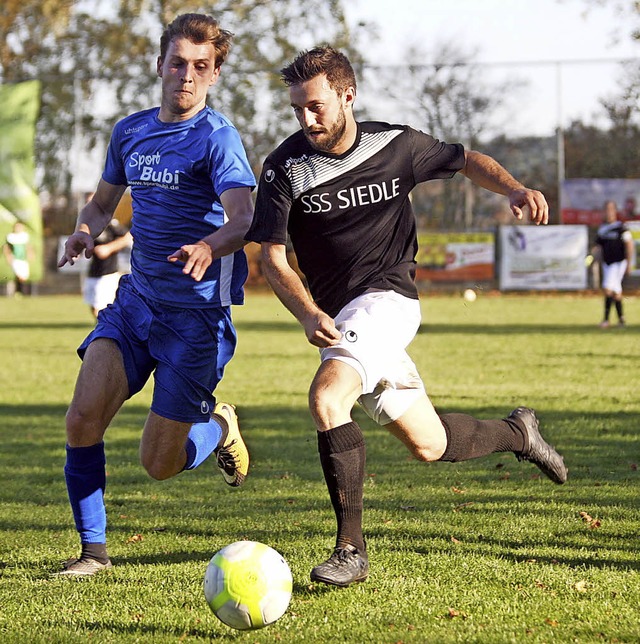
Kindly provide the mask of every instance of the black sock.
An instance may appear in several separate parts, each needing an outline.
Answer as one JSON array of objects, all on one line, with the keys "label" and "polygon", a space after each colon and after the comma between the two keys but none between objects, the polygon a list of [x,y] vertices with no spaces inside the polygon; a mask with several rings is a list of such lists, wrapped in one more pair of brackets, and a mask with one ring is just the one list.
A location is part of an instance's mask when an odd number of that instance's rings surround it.
[{"label": "black sock", "polygon": [[338,524],[336,547],[351,545],[364,552],[365,547],[362,531],[363,499],[363,488],[366,453],[364,437],[358,423],[351,422],[332,429],[318,432],[318,450],[325,479]]},{"label": "black sock", "polygon": [[624,316],[623,315],[623,309],[622,302],[623,301],[615,299],[615,306],[616,310],[619,320],[622,320]]},{"label": "black sock", "polygon": [[82,545],[81,558],[90,558],[98,561],[103,564],[105,564],[110,560],[107,551],[106,544],[100,543],[83,543]]},{"label": "black sock", "polygon": [[604,320],[607,321],[609,320],[611,306],[613,302],[613,298],[609,296],[605,296],[604,315]]},{"label": "black sock", "polygon": [[511,452],[520,453],[526,448],[526,441],[523,429],[512,419],[479,420],[465,414],[453,413],[439,415],[447,436],[447,447],[439,461],[458,462],[481,457],[498,452]]}]

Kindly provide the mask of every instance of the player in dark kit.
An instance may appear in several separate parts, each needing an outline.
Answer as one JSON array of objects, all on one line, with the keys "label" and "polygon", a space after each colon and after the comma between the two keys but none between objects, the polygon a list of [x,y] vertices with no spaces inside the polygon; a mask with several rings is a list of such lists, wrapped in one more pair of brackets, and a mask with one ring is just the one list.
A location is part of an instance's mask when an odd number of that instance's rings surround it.
[{"label": "player in dark kit", "polygon": [[601,328],[608,328],[610,324],[609,320],[612,303],[615,305],[619,326],[624,326],[625,322],[622,300],[622,283],[624,278],[631,271],[631,261],[633,253],[633,239],[631,233],[623,222],[617,219],[617,207],[615,201],[607,201],[604,206],[604,222],[598,229],[594,247],[592,251],[600,256],[602,271],[602,287],[604,294],[604,316],[600,324]]},{"label": "player in dark kit", "polygon": [[[548,223],[548,206],[541,192],[525,188],[492,158],[454,144],[446,144],[409,127],[375,122],[356,122],[352,111],[357,89],[354,72],[347,58],[329,46],[301,53],[281,74],[289,87],[292,107],[302,129],[287,139],[266,160],[261,174],[254,218],[247,238],[262,244],[263,269],[275,293],[303,326],[309,343],[320,348],[322,362],[311,384],[309,395],[310,410],[316,425],[320,460],[337,521],[336,548],[329,559],[312,570],[310,579],[343,587],[368,577],[368,561],[362,527],[365,444],[362,431],[350,414],[358,401],[369,416],[403,442],[416,458],[423,461],[462,461],[498,452],[514,452],[519,459],[531,461],[558,485],[566,481],[567,471],[561,456],[542,439],[534,410],[520,406],[503,419],[479,420],[464,414],[436,414],[416,368],[406,351],[420,324],[420,309],[414,275],[417,246],[415,221],[408,196],[415,184],[461,172],[475,183],[508,197],[515,216],[521,219],[525,206],[536,224]],[[297,273],[287,264],[286,245],[288,233],[309,286],[311,299]]]}]

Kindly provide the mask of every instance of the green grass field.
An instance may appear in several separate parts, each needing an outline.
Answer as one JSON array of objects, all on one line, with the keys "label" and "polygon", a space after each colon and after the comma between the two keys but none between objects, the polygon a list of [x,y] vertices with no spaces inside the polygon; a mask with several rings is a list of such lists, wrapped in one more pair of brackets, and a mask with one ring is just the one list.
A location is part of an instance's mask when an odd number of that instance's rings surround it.
[{"label": "green grass field", "polygon": [[[240,344],[217,395],[236,404],[252,459],[250,475],[242,489],[229,489],[211,463],[164,483],[150,480],[138,462],[138,441],[150,399],[149,387],[127,404],[107,432],[109,544],[114,570],[84,581],[51,576],[78,548],[64,483],[64,416],[79,365],[74,349],[91,328],[91,316],[79,297],[46,297],[2,300],[0,309],[0,642],[338,642],[361,643],[640,642],[640,297],[626,301],[627,329],[599,330],[601,297],[482,295],[471,305],[454,296],[423,296],[423,326],[411,349],[436,408],[487,417],[503,416],[522,403],[537,409],[544,434],[564,455],[570,471],[567,485],[555,486],[530,465],[507,453],[461,464],[418,464],[399,444],[357,410],[369,446],[365,490],[365,525],[372,572],[368,582],[342,590],[310,583],[308,570],[328,555],[334,541],[334,520],[317,458],[315,434],[306,406],[307,389],[318,359],[294,320],[271,295],[249,293],[247,306],[235,309]],[[204,601],[202,582],[208,560],[221,546],[243,538],[262,541],[282,552],[294,575],[294,596],[285,617],[263,630],[243,634],[219,623]]]}]

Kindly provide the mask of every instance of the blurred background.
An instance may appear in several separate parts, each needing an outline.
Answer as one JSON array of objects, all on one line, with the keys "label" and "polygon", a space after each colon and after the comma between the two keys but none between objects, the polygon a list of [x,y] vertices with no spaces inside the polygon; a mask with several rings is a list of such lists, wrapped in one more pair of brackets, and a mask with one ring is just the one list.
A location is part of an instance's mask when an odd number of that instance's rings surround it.
[{"label": "blurred background", "polygon": [[[257,176],[265,155],[297,128],[278,70],[300,50],[328,42],[348,53],[359,77],[356,118],[406,123],[444,140],[491,154],[527,186],[542,190],[550,203],[552,224],[574,231],[542,239],[527,231],[525,249],[513,242],[513,221],[505,199],[475,188],[460,178],[417,186],[412,196],[420,231],[419,279],[427,286],[586,289],[597,286],[597,275],[583,263],[601,216],[604,199],[615,199],[621,218],[639,226],[632,231],[638,248],[640,240],[640,8],[634,0],[397,0],[393,3],[376,0],[224,0],[205,3],[171,0],[3,0],[0,16],[0,232],[3,241],[20,221],[29,231],[31,275],[35,292],[68,292],[78,289],[84,266],[62,272],[55,269],[61,241],[72,232],[78,212],[99,179],[109,135],[115,121],[132,112],[159,104],[160,83],[154,71],[162,28],[178,14],[193,11],[211,13],[235,36],[233,49],[209,98],[211,106],[229,116],[240,132]],[[553,240],[559,248],[550,255],[537,256],[529,275],[562,261],[563,276],[520,282],[502,276],[504,252],[539,253]],[[262,281],[255,251],[249,247],[253,284]],[[0,286],[12,277],[5,253],[0,258]],[[132,213],[126,196],[117,215],[126,226]]]}]

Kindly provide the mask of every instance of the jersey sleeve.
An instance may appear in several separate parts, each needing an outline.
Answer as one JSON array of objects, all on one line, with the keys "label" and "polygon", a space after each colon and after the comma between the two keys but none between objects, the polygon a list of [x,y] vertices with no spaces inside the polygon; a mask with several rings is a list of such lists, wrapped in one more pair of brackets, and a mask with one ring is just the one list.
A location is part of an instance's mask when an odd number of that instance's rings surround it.
[{"label": "jersey sleeve", "polygon": [[107,151],[106,159],[102,177],[106,182],[115,185],[128,185],[128,183],[120,149],[121,123],[117,123],[113,130]]},{"label": "jersey sleeve", "polygon": [[211,154],[211,169],[212,179],[215,191],[219,195],[232,188],[245,187],[254,188],[256,184],[254,175],[247,158],[246,153],[238,132],[233,126],[219,128],[215,133]]},{"label": "jersey sleeve", "polygon": [[251,226],[245,237],[248,241],[287,244],[287,234],[288,218],[292,203],[292,197],[291,184],[282,167],[272,163],[267,159],[263,167],[259,182],[253,221]]},{"label": "jersey sleeve", "polygon": [[432,136],[411,128],[407,128],[410,139],[415,179],[417,183],[433,179],[448,179],[464,168],[465,158],[463,145],[458,143],[450,144],[436,139]]}]

